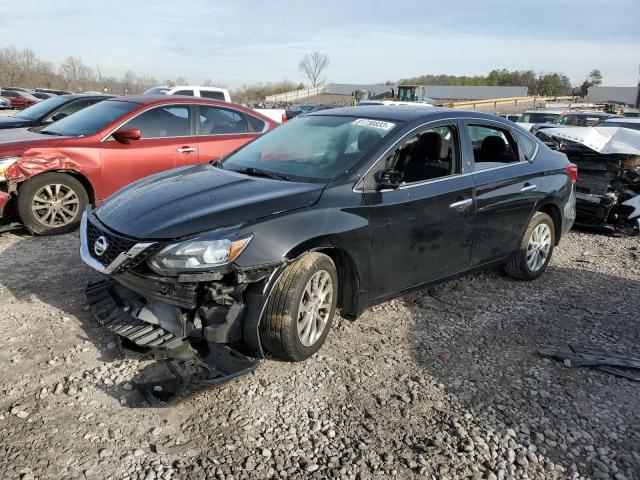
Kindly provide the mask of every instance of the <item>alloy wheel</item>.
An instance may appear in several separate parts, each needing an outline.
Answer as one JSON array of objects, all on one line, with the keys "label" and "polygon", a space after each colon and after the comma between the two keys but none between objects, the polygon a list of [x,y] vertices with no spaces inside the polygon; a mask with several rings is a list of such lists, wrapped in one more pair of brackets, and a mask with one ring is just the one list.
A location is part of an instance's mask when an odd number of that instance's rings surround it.
[{"label": "alloy wheel", "polygon": [[334,291],[334,287],[330,274],[325,270],[319,270],[310,278],[305,287],[298,309],[297,329],[300,342],[305,346],[310,347],[321,337],[325,329],[330,316],[332,306]]},{"label": "alloy wheel", "polygon": [[546,223],[540,223],[533,231],[528,242],[526,259],[528,267],[532,272],[536,272],[542,268],[547,260],[551,247],[551,230]]},{"label": "alloy wheel", "polygon": [[79,199],[77,193],[70,187],[64,184],[57,183],[43,186],[35,194],[32,201],[32,211],[35,218],[38,222],[48,227],[59,227],[67,225],[72,222],[77,218],[79,211]]}]

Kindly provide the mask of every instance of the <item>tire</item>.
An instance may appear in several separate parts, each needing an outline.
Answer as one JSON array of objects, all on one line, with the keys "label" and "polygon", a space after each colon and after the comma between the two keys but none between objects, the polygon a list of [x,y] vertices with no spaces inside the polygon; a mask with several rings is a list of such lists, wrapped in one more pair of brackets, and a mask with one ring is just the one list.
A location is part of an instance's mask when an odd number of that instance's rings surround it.
[{"label": "tire", "polygon": [[[17,199],[17,207],[20,220],[34,235],[48,235],[65,233],[74,230],[80,223],[82,214],[89,201],[88,195],[84,187],[78,180],[67,174],[52,172],[48,172],[36,176],[24,182],[20,188]],[[39,210],[32,207],[42,206]]]},{"label": "tire", "polygon": [[[519,248],[514,257],[509,263],[504,266],[504,270],[507,275],[518,280],[534,280],[544,273],[552,256],[555,242],[555,226],[550,216],[542,212],[536,212],[532,218],[520,242]],[[536,258],[536,248],[539,254]],[[542,245],[538,248],[534,244]]]},{"label": "tire", "polygon": [[[263,346],[273,355],[286,361],[301,361],[308,358],[320,349],[327,337],[335,313],[338,291],[338,274],[331,258],[321,253],[313,252],[305,255],[287,267],[282,274],[269,297],[260,326],[260,335]],[[325,285],[324,291],[327,292],[318,303],[313,302],[309,292],[314,291],[314,285],[318,286],[317,291],[322,292],[321,285]],[[308,302],[310,310],[305,315],[301,309]],[[331,293],[331,299],[327,301],[329,288]],[[299,334],[299,327],[307,326]],[[329,286],[326,281],[327,277],[332,282]],[[321,303],[325,308],[317,308]]]}]

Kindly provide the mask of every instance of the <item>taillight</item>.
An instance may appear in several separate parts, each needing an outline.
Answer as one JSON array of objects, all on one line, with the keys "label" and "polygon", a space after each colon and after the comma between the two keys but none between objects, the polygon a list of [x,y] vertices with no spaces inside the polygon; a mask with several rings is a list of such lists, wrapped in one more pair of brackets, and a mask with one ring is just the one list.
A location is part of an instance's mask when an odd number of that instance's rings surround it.
[{"label": "taillight", "polygon": [[287,121],[287,117],[285,113],[282,114],[281,123],[285,123]]},{"label": "taillight", "polygon": [[576,164],[572,163],[568,163],[565,167],[565,170],[570,179],[571,183],[575,184],[577,182],[578,174],[578,168]]}]

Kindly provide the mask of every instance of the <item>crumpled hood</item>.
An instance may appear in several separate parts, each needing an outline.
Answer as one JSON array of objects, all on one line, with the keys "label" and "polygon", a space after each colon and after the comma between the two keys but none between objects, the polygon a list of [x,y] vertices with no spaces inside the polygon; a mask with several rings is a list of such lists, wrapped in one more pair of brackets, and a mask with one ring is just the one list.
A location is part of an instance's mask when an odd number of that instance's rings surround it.
[{"label": "crumpled hood", "polygon": [[168,171],[145,178],[126,187],[109,198],[94,213],[104,225],[116,232],[139,239],[174,239],[216,229],[237,225],[269,215],[313,205],[320,196],[325,184],[288,182],[255,177],[224,170],[208,164],[202,164]]},{"label": "crumpled hood", "polygon": [[0,117],[0,129],[14,128],[21,127],[26,127],[31,126],[32,122],[31,120],[23,119],[13,116],[7,117]]},{"label": "crumpled hood", "polygon": [[0,152],[11,150],[17,150],[35,148],[53,147],[58,145],[68,137],[62,137],[42,134],[33,132],[26,128],[17,128],[15,129],[0,129]]}]

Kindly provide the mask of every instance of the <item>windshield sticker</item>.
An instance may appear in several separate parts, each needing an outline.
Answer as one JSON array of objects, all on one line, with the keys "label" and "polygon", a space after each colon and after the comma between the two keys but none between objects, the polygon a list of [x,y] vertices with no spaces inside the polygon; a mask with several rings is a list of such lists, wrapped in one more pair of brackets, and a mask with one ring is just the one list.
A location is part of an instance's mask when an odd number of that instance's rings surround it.
[{"label": "windshield sticker", "polygon": [[393,128],[397,124],[378,120],[364,119],[358,119],[352,122],[353,126],[354,125],[373,128],[379,129],[387,131]]}]

